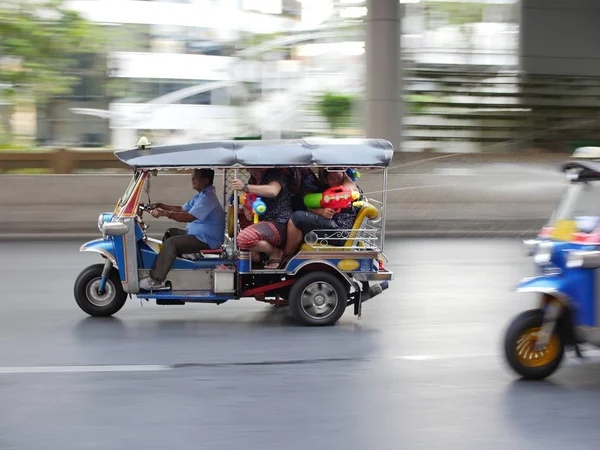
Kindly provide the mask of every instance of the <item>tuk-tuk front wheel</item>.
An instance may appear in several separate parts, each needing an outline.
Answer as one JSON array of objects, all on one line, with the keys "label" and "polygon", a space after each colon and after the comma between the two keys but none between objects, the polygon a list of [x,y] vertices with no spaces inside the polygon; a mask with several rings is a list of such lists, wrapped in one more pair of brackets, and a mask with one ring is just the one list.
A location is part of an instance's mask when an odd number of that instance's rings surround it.
[{"label": "tuk-tuk front wheel", "polygon": [[74,287],[74,293],[75,299],[79,307],[85,312],[91,316],[98,317],[106,317],[111,316],[120,310],[125,303],[127,296],[123,289],[117,270],[113,268],[106,282],[104,290],[100,294],[99,289],[101,282],[104,264],[96,264],[86,268],[81,272],[76,281]]},{"label": "tuk-tuk front wheel", "polygon": [[555,330],[547,344],[543,349],[535,349],[535,343],[543,323],[543,312],[540,308],[524,312],[515,318],[507,331],[505,338],[505,355],[509,364],[515,372],[527,379],[543,379],[554,373],[559,366],[564,356],[564,338]]},{"label": "tuk-tuk front wheel", "polygon": [[307,325],[320,326],[333,325],[341,318],[345,311],[348,297],[348,290],[339,278],[327,272],[312,272],[303,276],[294,283],[291,287],[288,300],[292,317],[297,320]]}]

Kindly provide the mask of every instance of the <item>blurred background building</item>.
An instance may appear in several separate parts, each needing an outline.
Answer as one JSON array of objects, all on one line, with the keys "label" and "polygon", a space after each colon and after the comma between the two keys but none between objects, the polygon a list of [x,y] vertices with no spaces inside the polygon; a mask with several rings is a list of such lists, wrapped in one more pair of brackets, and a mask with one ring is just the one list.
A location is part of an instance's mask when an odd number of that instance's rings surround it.
[{"label": "blurred background building", "polygon": [[[102,147],[129,148],[142,133],[158,144],[195,140],[260,136],[264,138],[315,135],[364,136],[365,38],[366,1],[352,0],[72,0],[63,3],[88,21],[100,27],[108,38],[101,50],[76,55],[77,65],[67,71],[78,79],[69,92],[52,96],[48,102],[27,108],[19,103],[12,115],[3,114],[4,131],[10,126],[15,139],[31,139],[39,146]],[[402,151],[454,151],[467,152],[509,148],[517,141],[522,146],[551,145],[558,138],[548,130],[562,129],[561,139],[595,139],[595,129],[572,125],[595,119],[597,108],[574,101],[569,88],[589,93],[596,88],[583,79],[567,79],[519,73],[521,4],[515,0],[400,0],[402,16],[399,57],[402,61],[404,109]],[[4,96],[2,109],[7,110],[12,100]],[[565,88],[557,93],[557,84]]]}]

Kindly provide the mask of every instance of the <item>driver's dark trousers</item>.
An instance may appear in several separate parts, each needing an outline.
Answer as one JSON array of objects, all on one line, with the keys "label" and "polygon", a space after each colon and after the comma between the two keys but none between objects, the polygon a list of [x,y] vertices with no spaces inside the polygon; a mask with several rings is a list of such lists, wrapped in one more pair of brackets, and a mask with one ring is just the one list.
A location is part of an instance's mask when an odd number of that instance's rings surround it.
[{"label": "driver's dark trousers", "polygon": [[193,235],[188,235],[186,230],[175,228],[168,229],[163,238],[163,246],[154,264],[153,268],[150,272],[150,276],[155,280],[160,282],[164,281],[171,267],[177,256],[184,254],[189,254],[198,252],[202,250],[210,249],[209,245],[201,241]]}]

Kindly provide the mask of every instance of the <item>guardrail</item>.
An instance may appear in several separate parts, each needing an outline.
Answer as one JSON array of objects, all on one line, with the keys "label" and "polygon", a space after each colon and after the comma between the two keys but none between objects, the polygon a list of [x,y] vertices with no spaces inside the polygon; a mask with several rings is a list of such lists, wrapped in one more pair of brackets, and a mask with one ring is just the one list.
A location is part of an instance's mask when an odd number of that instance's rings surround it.
[{"label": "guardrail", "polygon": [[53,149],[46,151],[0,152],[0,173],[11,170],[22,169],[44,169],[56,174],[70,174],[82,170],[90,170],[119,169],[128,170],[128,168],[116,158],[112,151],[97,151],[66,149]]}]

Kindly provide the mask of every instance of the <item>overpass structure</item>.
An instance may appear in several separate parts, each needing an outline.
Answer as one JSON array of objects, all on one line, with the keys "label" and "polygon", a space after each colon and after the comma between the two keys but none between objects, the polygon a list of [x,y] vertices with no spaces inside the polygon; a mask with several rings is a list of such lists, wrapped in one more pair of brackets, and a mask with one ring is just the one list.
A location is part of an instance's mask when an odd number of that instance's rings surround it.
[{"label": "overpass structure", "polygon": [[[514,137],[534,145],[535,133],[549,135],[556,127],[570,130],[575,138],[582,125],[588,138],[596,138],[597,119],[600,108],[600,84],[594,80],[600,73],[600,30],[597,25],[600,20],[600,3],[596,0],[519,0],[519,29],[518,62],[512,83],[518,87],[518,92],[503,94],[515,99],[507,115],[526,125],[534,133],[526,136],[527,132]],[[406,125],[404,106],[402,100],[404,74],[401,43],[403,2],[396,0],[367,0],[366,38],[366,135],[388,139],[397,148],[403,148],[403,130]],[[454,83],[460,85],[459,74],[454,73]]]}]

